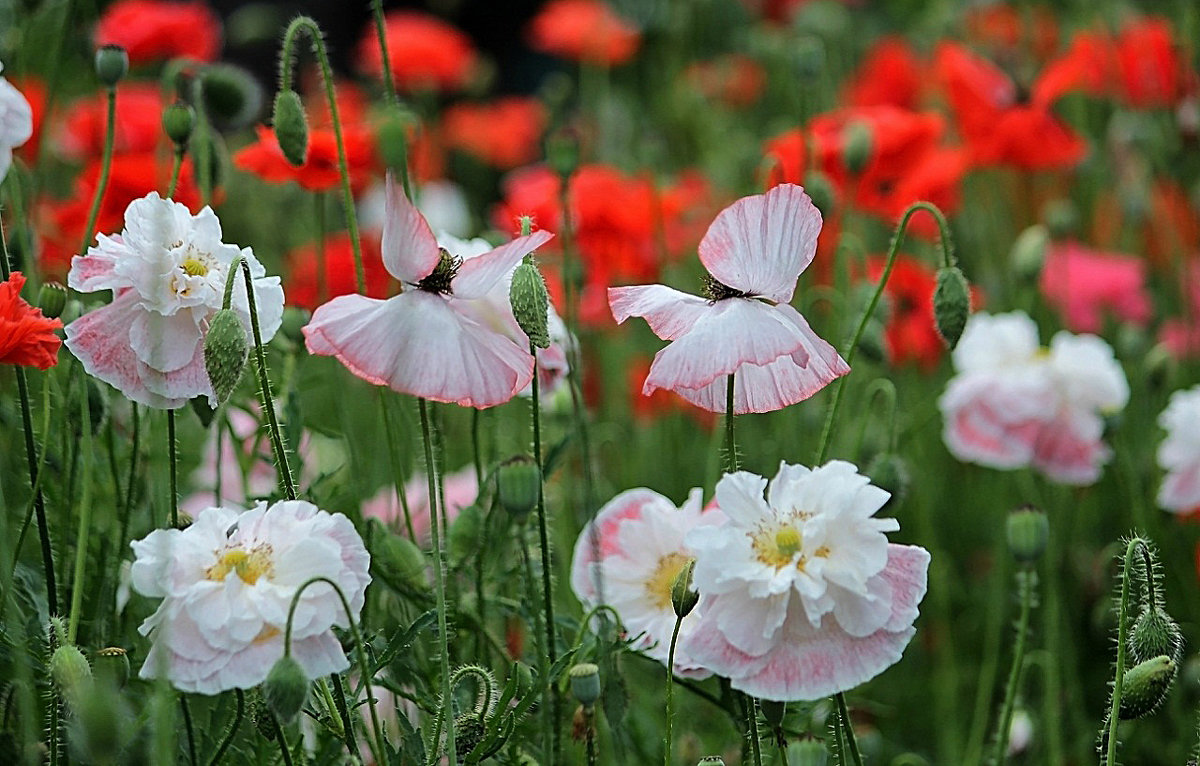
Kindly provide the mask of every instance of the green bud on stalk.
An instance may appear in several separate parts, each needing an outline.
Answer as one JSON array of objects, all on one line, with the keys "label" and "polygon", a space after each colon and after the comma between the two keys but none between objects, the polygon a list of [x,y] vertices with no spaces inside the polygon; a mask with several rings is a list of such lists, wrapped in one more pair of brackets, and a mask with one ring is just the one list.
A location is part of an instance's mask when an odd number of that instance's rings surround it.
[{"label": "green bud on stalk", "polygon": [[1010,251],[1010,263],[1015,273],[1020,277],[1026,279],[1034,279],[1041,272],[1050,238],[1050,230],[1045,224],[1036,224],[1027,228],[1018,235]]},{"label": "green bud on stalk", "polygon": [[1182,660],[1183,646],[1183,638],[1178,625],[1161,606],[1156,605],[1143,611],[1136,620],[1129,634],[1129,648],[1134,662],[1142,662],[1160,656],[1166,656],[1177,664]]},{"label": "green bud on stalk", "polygon": [[276,96],[273,109],[273,129],[282,152],[289,163],[297,167],[304,165],[307,159],[308,143],[308,130],[307,119],[300,98],[296,92],[290,89],[279,91]]},{"label": "green bud on stalk", "polygon": [[230,309],[220,309],[214,315],[204,342],[204,361],[217,401],[222,403],[226,401],[236,387],[246,366],[249,352],[248,336],[245,329],[236,313]]},{"label": "green bud on stalk", "polygon": [[75,706],[90,688],[93,681],[92,668],[83,654],[75,645],[65,644],[58,647],[51,656],[49,667],[50,676],[56,687],[69,704]]},{"label": "green bud on stalk", "polygon": [[68,295],[66,287],[59,282],[51,281],[41,285],[38,292],[37,303],[44,316],[51,319],[60,318],[66,307]]},{"label": "green bud on stalk", "polygon": [[515,317],[518,324],[534,346],[544,349],[549,347],[550,343],[548,327],[549,299],[544,279],[532,257],[527,255],[514,271],[509,295]]},{"label": "green bud on stalk", "polygon": [[497,472],[497,494],[500,505],[508,512],[518,517],[523,517],[536,506],[540,492],[542,477],[540,468],[530,455],[518,455],[501,464]]},{"label": "green bud on stalk", "polygon": [[1123,679],[1119,713],[1120,720],[1129,720],[1145,717],[1155,712],[1165,699],[1178,669],[1176,665],[1168,656],[1159,656],[1140,663],[1127,671]]},{"label": "green bud on stalk", "polygon": [[93,671],[97,679],[107,679],[114,688],[121,688],[126,684],[130,676],[130,662],[126,650],[119,647],[107,647],[97,651],[93,667]]},{"label": "green bud on stalk", "polygon": [[98,48],[94,57],[94,66],[97,77],[102,84],[109,88],[115,87],[119,81],[123,79],[129,70],[129,59],[126,50],[119,45],[107,44]]},{"label": "green bud on stalk", "polygon": [[1049,523],[1045,513],[1029,505],[1010,512],[1006,522],[1006,536],[1009,550],[1014,559],[1023,564],[1031,564],[1037,561],[1045,550],[1049,535]]},{"label": "green bud on stalk", "polygon": [[181,101],[177,101],[164,109],[162,117],[162,123],[164,131],[178,149],[182,149],[188,144],[196,123],[196,116],[195,109],[188,103]]},{"label": "green bud on stalk", "polygon": [[964,275],[957,266],[939,268],[933,300],[935,318],[937,330],[950,349],[955,347],[965,327],[970,311],[970,298],[968,285]]},{"label": "green bud on stalk", "polygon": [[370,568],[372,573],[393,589],[402,592],[424,593],[429,590],[426,572],[428,563],[424,554],[415,542],[404,536],[392,533],[376,520],[371,520],[370,548],[371,556]]},{"label": "green bud on stalk", "polygon": [[856,120],[847,124],[843,131],[843,162],[847,170],[852,174],[856,174],[862,171],[870,161],[873,150],[873,137],[870,127],[864,122]]},{"label": "green bud on stalk", "polygon": [[698,602],[700,595],[693,587],[693,578],[695,566],[695,559],[689,559],[675,577],[671,587],[671,602],[674,612],[678,618],[686,617],[694,608]]},{"label": "green bud on stalk", "polygon": [[267,706],[283,724],[291,721],[301,712],[308,693],[309,681],[299,663],[290,656],[283,656],[273,665],[262,687]]}]

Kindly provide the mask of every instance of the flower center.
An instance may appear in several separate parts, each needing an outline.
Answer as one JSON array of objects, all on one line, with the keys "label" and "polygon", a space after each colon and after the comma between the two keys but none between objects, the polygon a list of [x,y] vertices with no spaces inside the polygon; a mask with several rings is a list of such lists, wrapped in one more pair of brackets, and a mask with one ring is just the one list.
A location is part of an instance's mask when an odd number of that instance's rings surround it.
[{"label": "flower center", "polygon": [[658,609],[667,609],[671,603],[671,591],[675,580],[690,558],[682,553],[670,553],[660,558],[656,568],[646,582],[646,592],[654,606]]},{"label": "flower center", "polygon": [[205,570],[205,578],[212,581],[223,582],[232,571],[247,585],[254,585],[260,577],[273,575],[272,551],[271,546],[263,544],[249,551],[239,548],[227,549],[214,565]]},{"label": "flower center", "polygon": [[202,260],[194,256],[186,259],[182,265],[184,272],[190,276],[206,276],[209,270],[208,265]]},{"label": "flower center", "polygon": [[[803,535],[797,527],[787,524],[774,529],[761,529],[753,535],[752,545],[759,561],[778,570],[793,564],[793,560],[802,549]],[[802,554],[795,564],[798,569],[803,570],[806,560]]]},{"label": "flower center", "polygon": [[706,274],[704,278],[704,293],[712,303],[730,298],[744,298],[751,297],[750,293],[744,292],[728,286],[711,276]]},{"label": "flower center", "polygon": [[452,255],[445,249],[441,249],[439,262],[433,271],[417,283],[418,289],[439,294],[453,294],[452,281],[457,274],[462,264],[462,259]]}]

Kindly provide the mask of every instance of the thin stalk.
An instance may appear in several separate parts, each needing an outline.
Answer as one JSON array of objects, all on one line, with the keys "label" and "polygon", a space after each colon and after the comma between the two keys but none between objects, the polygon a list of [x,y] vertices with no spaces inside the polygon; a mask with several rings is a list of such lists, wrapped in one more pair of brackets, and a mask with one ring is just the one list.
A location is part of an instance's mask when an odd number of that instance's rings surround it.
[{"label": "thin stalk", "polygon": [[172,171],[167,191],[165,196],[170,199],[173,198],[179,182],[185,151],[183,147],[177,147],[174,153]]},{"label": "thin stalk", "polygon": [[233,721],[223,740],[209,762],[209,766],[217,766],[224,754],[231,744],[244,717],[245,701],[244,692],[240,689],[235,689],[237,701],[237,705]]},{"label": "thin stalk", "polygon": [[405,527],[410,540],[416,544],[420,544],[416,537],[411,514],[404,486],[399,458],[399,447],[396,441],[396,432],[392,425],[391,418],[385,397],[385,390],[381,390],[379,398],[381,417],[395,480],[396,493],[401,505]]},{"label": "thin stalk", "polygon": [[757,720],[758,709],[757,704],[757,700],[753,697],[746,695],[745,700],[746,719],[748,735],[754,766],[762,766],[761,744],[759,734]]},{"label": "thin stalk", "polygon": [[1020,614],[1017,625],[1017,639],[998,725],[994,755],[994,763],[998,766],[1004,765],[1007,755],[1008,741],[1015,705],[1016,694],[1020,686],[1025,664],[1025,654],[1029,630],[1029,620],[1037,578],[1035,570],[1031,570],[1017,572],[1020,604]]},{"label": "thin stalk", "polygon": [[453,703],[450,682],[450,670],[446,608],[444,561],[437,508],[438,488],[427,404],[423,397],[418,400],[427,473],[431,543],[433,548],[436,604],[438,621],[442,701],[443,710],[448,713],[446,717],[450,724],[446,728],[446,745],[450,766],[457,766],[457,756],[451,707]]},{"label": "thin stalk", "polygon": [[382,0],[372,0],[373,15],[381,53],[382,71],[386,102],[390,107],[396,104],[396,93],[391,70],[384,15],[382,5]]},{"label": "thin stalk", "polygon": [[1139,547],[1144,547],[1145,543],[1141,538],[1135,537],[1129,541],[1123,561],[1121,596],[1119,605],[1117,647],[1117,656],[1108,721],[1106,756],[1104,762],[1105,766],[1112,766],[1116,765],[1117,739],[1117,730],[1125,669],[1127,648],[1130,574]]},{"label": "thin stalk", "polygon": [[727,473],[735,473],[738,469],[738,463],[736,447],[734,419],[735,421],[734,406],[735,380],[735,373],[729,373],[727,380],[725,423],[725,460]]},{"label": "thin stalk", "polygon": [[169,469],[169,480],[170,496],[169,501],[171,528],[179,528],[178,509],[177,449],[178,449],[176,433],[176,419],[175,410],[169,409],[167,413]]},{"label": "thin stalk", "polygon": [[[531,384],[531,415],[534,458],[539,470],[539,482],[537,502],[537,512],[541,566],[543,608],[545,616],[546,650],[546,668],[552,667],[557,658],[551,576],[551,555],[547,527],[544,491],[544,477],[541,472],[543,466],[540,429],[540,390],[537,360],[537,346],[530,342],[530,352],[534,359],[534,372]],[[546,693],[549,697],[550,725],[551,762],[557,761],[558,745],[557,733],[561,715],[559,695],[555,684],[547,684]]]},{"label": "thin stalk", "polygon": [[313,196],[315,211],[316,229],[315,251],[317,267],[317,302],[322,305],[329,300],[328,289],[326,247],[325,248],[326,220],[325,197],[323,192],[315,192]]},{"label": "thin stalk", "polygon": [[80,253],[86,253],[92,241],[102,199],[109,179],[115,135],[116,99],[116,86],[107,87],[107,103],[105,140],[100,173],[93,196],[89,213],[83,236],[83,241],[80,247]]},{"label": "thin stalk", "polygon": [[289,745],[282,727],[273,713],[267,712],[273,727],[278,741],[284,766],[293,766]]},{"label": "thin stalk", "polygon": [[181,694],[179,698],[185,727],[186,740],[188,745],[189,763],[193,766],[198,766],[199,763],[196,754],[194,728],[187,700],[185,695]]},{"label": "thin stalk", "polygon": [[196,121],[190,146],[195,150],[194,165],[203,206],[211,206],[213,186],[211,152],[214,145],[210,134],[211,128],[207,113],[203,91],[203,77],[195,77],[192,86],[192,102],[196,111]]},{"label": "thin stalk", "polygon": [[668,661],[668,680],[666,692],[666,723],[665,746],[664,766],[671,766],[673,742],[673,712],[674,662],[678,636],[684,615],[677,615],[670,643]]},{"label": "thin stalk", "polygon": [[838,692],[835,696],[838,709],[838,717],[841,722],[842,733],[845,738],[846,749],[849,754],[852,763],[856,766],[863,766],[863,761],[853,729],[844,693]]},{"label": "thin stalk", "polygon": [[76,641],[77,631],[80,617],[84,587],[83,583],[92,513],[91,505],[92,471],[93,462],[92,433],[89,399],[87,395],[87,387],[83,386],[83,394],[80,398],[80,414],[82,469],[82,489],[80,498],[79,527],[76,542],[76,551],[67,634],[67,642],[73,645]]}]

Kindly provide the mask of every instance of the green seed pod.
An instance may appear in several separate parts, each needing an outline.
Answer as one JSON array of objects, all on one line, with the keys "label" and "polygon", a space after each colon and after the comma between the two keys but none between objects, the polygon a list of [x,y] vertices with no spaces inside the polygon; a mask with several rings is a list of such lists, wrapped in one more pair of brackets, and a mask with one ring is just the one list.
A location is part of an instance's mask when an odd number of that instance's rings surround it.
[{"label": "green seed pod", "polygon": [[830,219],[837,210],[837,192],[828,175],[819,170],[811,169],[806,172],[804,181],[804,188],[817,208],[825,219]]},{"label": "green seed pod", "polygon": [[956,266],[940,268],[937,274],[937,282],[933,298],[934,309],[937,331],[951,350],[956,346],[966,324],[970,311],[970,298],[968,285],[964,275]]},{"label": "green seed pod", "polygon": [[57,281],[43,283],[39,289],[37,304],[45,317],[53,319],[61,317],[66,307],[68,295],[67,288]]},{"label": "green seed pod", "polygon": [[291,89],[279,91],[275,98],[273,110],[273,126],[276,137],[283,154],[290,164],[297,167],[303,166],[307,160],[308,142],[308,130],[307,119],[299,96]]},{"label": "green seed pod", "polygon": [[240,319],[232,309],[220,309],[214,315],[204,342],[204,356],[205,364],[217,402],[224,403],[236,387],[246,366],[249,352],[248,336]]},{"label": "green seed pod", "polygon": [[549,298],[544,280],[536,264],[530,256],[526,256],[514,271],[509,294],[514,314],[518,324],[535,347],[544,349],[549,347],[550,343],[548,328]]},{"label": "green seed pod", "polygon": [[309,681],[299,663],[291,656],[283,656],[274,664],[262,686],[263,692],[267,706],[279,720],[281,725],[291,721],[301,712],[308,693]]},{"label": "green seed pod", "polygon": [[1125,672],[1123,679],[1119,713],[1120,720],[1129,720],[1145,717],[1155,712],[1165,699],[1178,669],[1176,665],[1168,656],[1158,656],[1142,662]]},{"label": "green seed pod", "polygon": [[376,137],[381,157],[385,166],[396,171],[403,171],[407,166],[407,152],[410,128],[415,119],[409,114],[398,109],[389,109],[379,122],[376,131]]},{"label": "green seed pod", "polygon": [[497,472],[497,495],[500,505],[509,513],[519,518],[524,517],[536,506],[541,490],[542,477],[540,468],[532,457],[527,455],[518,455],[501,464]]},{"label": "green seed pod", "polygon": [[843,164],[850,173],[856,174],[864,170],[871,158],[874,140],[871,129],[864,121],[854,120],[847,124],[843,131]]},{"label": "green seed pod", "polygon": [[591,707],[600,696],[601,688],[598,665],[590,663],[581,663],[573,666],[569,671],[570,684],[573,695],[579,703],[585,707]]},{"label": "green seed pod", "polygon": [[126,51],[122,46],[109,44],[98,48],[94,57],[94,66],[98,80],[105,86],[109,88],[115,87],[119,81],[125,77],[129,68],[129,59]]},{"label": "green seed pod", "polygon": [[791,743],[788,747],[788,762],[794,766],[825,766],[828,762],[828,752],[824,742],[810,737]]},{"label": "green seed pod", "polygon": [[1009,551],[1015,560],[1023,564],[1031,564],[1037,561],[1045,550],[1049,535],[1048,519],[1045,513],[1033,507],[1027,505],[1011,512],[1006,520],[1006,534]]},{"label": "green seed pod", "polygon": [[1036,224],[1027,228],[1018,235],[1010,251],[1009,260],[1014,272],[1021,278],[1032,280],[1037,277],[1042,268],[1050,238],[1050,230],[1045,224]]},{"label": "green seed pod", "polygon": [[407,537],[394,534],[386,529],[379,521],[372,518],[370,539],[371,559],[370,568],[372,573],[394,590],[404,593],[410,592],[423,593],[430,590],[426,575],[427,562],[424,554],[418,546]]},{"label": "green seed pod", "polygon": [[107,647],[97,651],[92,669],[98,681],[107,682],[114,688],[122,688],[128,681],[130,674],[130,664],[126,650],[119,647]]},{"label": "green seed pod", "polygon": [[777,729],[782,725],[786,712],[786,703],[772,700],[763,699],[759,701],[759,708],[762,713],[765,720],[773,729]]},{"label": "green seed pod", "polygon": [[484,515],[482,509],[477,505],[473,504],[461,509],[458,515],[450,525],[447,535],[448,550],[453,561],[458,562],[465,560],[481,549],[480,545],[484,524]]},{"label": "green seed pod", "polygon": [[281,325],[278,333],[297,347],[303,347],[305,342],[302,329],[311,318],[311,314],[306,310],[298,307],[289,306],[284,309]]},{"label": "green seed pod", "polygon": [[92,687],[93,677],[91,667],[83,653],[75,645],[65,644],[58,647],[51,656],[49,667],[50,676],[59,692],[73,707],[79,700]]},{"label": "green seed pod", "polygon": [[725,766],[725,762],[721,756],[711,755],[713,756],[706,756],[701,758],[697,765],[698,766]]},{"label": "green seed pod", "polygon": [[196,123],[196,116],[195,109],[189,104],[183,101],[177,101],[164,109],[162,117],[162,124],[164,131],[179,150],[187,146],[190,139]]},{"label": "green seed pod", "polygon": [[671,588],[671,602],[675,615],[680,618],[685,617],[695,608],[700,596],[693,586],[693,577],[695,565],[695,559],[689,559],[680,570],[674,579]]},{"label": "green seed pod", "polygon": [[873,484],[889,492],[891,496],[887,504],[902,502],[906,495],[910,484],[910,474],[904,459],[894,453],[889,452],[877,454],[868,465],[865,472]]},{"label": "green seed pod", "polygon": [[1152,608],[1146,609],[1138,616],[1129,634],[1129,647],[1133,661],[1139,663],[1161,656],[1166,656],[1178,665],[1182,659],[1183,649],[1183,638],[1178,625],[1161,606],[1156,605]]}]

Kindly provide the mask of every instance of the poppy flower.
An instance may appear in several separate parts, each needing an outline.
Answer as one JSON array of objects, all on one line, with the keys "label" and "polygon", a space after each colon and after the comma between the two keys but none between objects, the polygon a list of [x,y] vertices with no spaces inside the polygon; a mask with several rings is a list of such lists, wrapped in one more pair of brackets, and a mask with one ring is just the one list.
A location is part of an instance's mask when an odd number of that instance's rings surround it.
[{"label": "poppy flower", "polygon": [[1051,245],[1040,275],[1040,288],[1047,300],[1058,309],[1067,328],[1075,332],[1099,332],[1103,326],[1104,313],[1109,312],[1118,320],[1143,327],[1152,317],[1152,304],[1145,288],[1145,262],[1139,257],[1117,254],[1095,252],[1074,241]]},{"label": "poppy flower", "polygon": [[1159,446],[1156,453],[1158,465],[1166,472],[1157,496],[1158,506],[1175,513],[1189,513],[1200,507],[1200,386],[1185,390],[1175,391],[1171,396],[1167,406],[1158,418],[1158,425],[1167,431],[1167,436]]},{"label": "poppy flower", "polygon": [[[411,93],[427,90],[450,92],[462,90],[469,82],[478,65],[478,56],[468,36],[450,24],[434,16],[419,11],[389,11],[385,16],[385,34],[392,77],[395,87],[402,92]],[[370,22],[364,29],[358,49],[358,69],[374,78],[382,78],[382,54],[375,24]]]},{"label": "poppy flower", "polygon": [[[305,163],[298,167],[291,164],[284,156],[273,130],[260,124],[257,128],[257,140],[241,149],[234,155],[233,162],[237,168],[256,175],[268,183],[279,184],[294,182],[304,189],[317,192],[339,188],[341,180],[336,139],[332,129],[310,129],[308,136],[308,153]],[[371,173],[375,165],[374,141],[370,131],[364,127],[344,126],[343,138],[352,191],[357,194],[369,183]]]},{"label": "poppy flower", "polygon": [[118,0],[106,8],[97,25],[94,38],[97,47],[110,44],[124,47],[132,64],[146,64],[176,58],[188,58],[203,62],[211,62],[217,59],[221,41],[221,28],[219,19],[207,2],[179,2],[159,0]]},{"label": "poppy flower", "polygon": [[619,324],[632,316],[644,317],[657,336],[672,343],[657,353],[642,391],[647,395],[659,388],[671,389],[693,404],[709,411],[726,412],[727,378],[734,375],[734,413],[773,411],[810,397],[834,379],[850,371],[846,363],[829,344],[816,335],[790,303],[798,276],[814,257],[822,217],[800,186],[779,185],[765,194],[742,198],[719,214],[699,244],[699,258],[709,273],[707,298],[690,295],[662,285],[609,288],[608,295],[613,316]]},{"label": "poppy flower", "polygon": [[[13,149],[26,143],[33,134],[33,109],[28,101],[5,77],[0,77],[0,180],[4,179],[11,164]],[[0,72],[4,65],[0,62]]]},{"label": "poppy flower", "polygon": [[[130,82],[117,89],[114,134],[114,153],[119,154],[154,152],[166,139],[162,126],[162,111],[167,104],[158,85],[152,82]],[[67,158],[84,160],[102,156],[107,133],[107,95],[102,93],[77,100],[66,109],[56,139],[57,148]]]},{"label": "poppy flower", "polygon": [[[356,278],[352,244],[348,232],[340,231],[326,236],[323,243],[324,279],[325,295],[321,296],[319,274],[322,258],[318,257],[316,244],[309,244],[292,251],[287,257],[287,296],[290,305],[311,310],[330,298],[356,292]],[[391,278],[381,261],[378,234],[360,237],[367,296],[377,298],[385,297]]]},{"label": "poppy flower", "polygon": [[1054,53],[1058,43],[1058,27],[1054,15],[1049,9],[1039,6],[1020,8],[1006,2],[996,2],[969,8],[965,15],[964,22],[969,40],[978,43],[992,54],[1006,61],[1015,59],[1024,53],[1023,47],[1027,48],[1036,59],[1043,60]]},{"label": "poppy flower", "polygon": [[1118,94],[1128,105],[1139,108],[1163,107],[1173,105],[1182,93],[1185,72],[1183,60],[1175,46],[1169,20],[1148,16],[1128,24],[1122,29],[1115,43],[1116,67],[1119,87]]},{"label": "poppy flower", "polygon": [[[32,165],[36,162],[45,113],[47,90],[45,83],[39,78],[32,76],[25,76],[14,80],[13,84],[31,107],[32,127],[30,138],[20,146],[15,147],[15,154],[19,157],[28,165]],[[0,63],[0,71],[2,71],[2,63]]]},{"label": "poppy flower", "polygon": [[342,295],[319,307],[303,331],[310,354],[336,356],[353,374],[376,385],[386,385],[401,393],[483,409],[509,400],[531,382],[534,364],[527,348],[471,318],[462,302],[483,297],[518,264],[523,257],[554,236],[544,229],[468,260],[440,249],[425,219],[389,177],[387,181],[388,214],[382,237],[382,258],[389,273],[403,284],[403,292],[384,301],[360,295]]},{"label": "poppy flower", "polygon": [[26,280],[22,272],[12,272],[8,280],[0,283],[0,363],[36,367],[43,371],[57,363],[57,354],[62,342],[54,331],[62,328],[61,320],[44,317],[40,308],[32,306],[20,297],[20,292]]},{"label": "poppy flower", "polygon": [[446,146],[464,151],[488,165],[503,170],[508,170],[534,161],[540,155],[540,140],[548,119],[545,107],[535,98],[513,96],[499,99],[487,104],[455,104],[446,109],[443,117],[442,132]]},{"label": "poppy flower", "polygon": [[626,63],[635,55],[640,44],[641,34],[633,24],[616,14],[604,0],[550,0],[529,23],[528,32],[530,46],[536,50],[564,58],[599,65],[612,66]]},{"label": "poppy flower", "polygon": [[898,662],[916,631],[913,624],[926,589],[930,554],[923,548],[890,543],[886,534],[900,529],[896,519],[874,517],[891,496],[845,461],[832,461],[815,469],[783,463],[772,481],[748,472],[727,473],[716,485],[716,503],[729,521],[719,526],[697,526],[683,540],[695,553],[694,579],[704,613],[681,645],[694,662],[730,680],[732,687],[758,698],[777,701],[815,700],[856,687]]},{"label": "poppy flower", "polygon": [[902,37],[883,37],[871,46],[862,62],[843,89],[843,102],[852,106],[868,106],[889,105],[911,110],[915,107],[921,91],[923,78],[922,67],[910,45]]},{"label": "poppy flower", "polygon": [[804,182],[808,148],[804,133],[800,128],[794,128],[779,134],[766,141],[763,146],[764,161],[768,166],[765,182],[766,187],[770,188],[783,183],[801,184]]},{"label": "poppy flower", "polygon": [[1048,106],[1061,96],[1071,92],[1081,92],[1094,96],[1105,95],[1110,89],[1114,66],[1112,42],[1106,35],[1081,30],[1074,36],[1067,51],[1046,64],[1031,90],[1032,100],[1037,105]]}]

